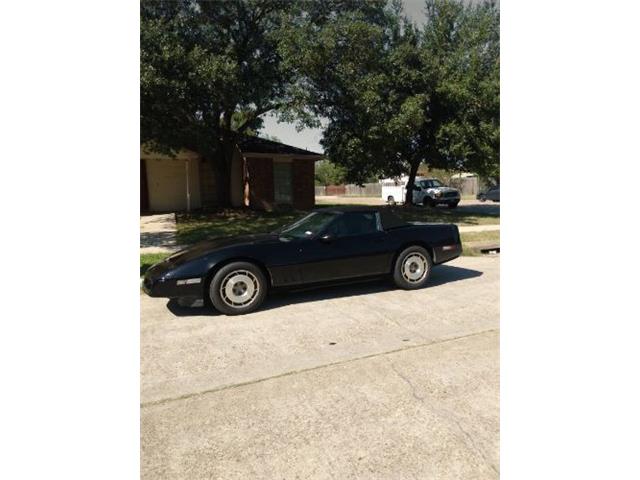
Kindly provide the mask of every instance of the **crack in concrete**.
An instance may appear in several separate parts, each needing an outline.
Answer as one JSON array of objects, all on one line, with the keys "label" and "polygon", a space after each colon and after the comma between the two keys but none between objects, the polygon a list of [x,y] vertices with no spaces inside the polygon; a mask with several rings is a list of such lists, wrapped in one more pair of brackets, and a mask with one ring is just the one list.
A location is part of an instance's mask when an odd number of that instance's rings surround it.
[{"label": "crack in concrete", "polygon": [[391,350],[389,351],[376,353],[350,359],[338,361],[305,369],[295,370],[272,376],[234,384],[224,385],[214,388],[206,390],[158,400],[140,403],[141,408],[160,405],[177,401],[190,399],[196,397],[231,389],[257,384],[267,381],[304,373],[335,366],[343,365],[358,361],[420,348],[424,348],[468,338],[493,333],[499,331],[499,329],[490,329],[479,332],[444,339],[417,345],[413,345]]},{"label": "crack in concrete", "polygon": [[416,388],[413,384],[405,375],[401,373],[393,363],[389,359],[389,363],[392,370],[411,388],[412,396],[417,400],[423,403],[424,403],[424,397],[419,396],[416,392]]},{"label": "crack in concrete", "polygon": [[471,445],[472,448],[484,461],[495,473],[499,475],[499,471],[493,463],[487,458],[486,454],[483,449],[478,446],[475,441],[471,435],[452,414],[452,419],[460,431],[461,431],[468,441],[466,443]]},{"label": "crack in concrete", "polygon": [[396,374],[400,378],[409,386],[413,397],[439,416],[444,419],[454,423],[459,431],[463,434],[464,438],[463,440],[484,462],[488,466],[497,474],[499,475],[499,471],[493,463],[488,459],[484,450],[477,445],[470,433],[466,430],[453,412],[446,410],[435,408],[425,401],[425,397],[418,395],[416,387],[407,376],[402,373],[396,366],[394,363],[389,360],[390,367]]}]

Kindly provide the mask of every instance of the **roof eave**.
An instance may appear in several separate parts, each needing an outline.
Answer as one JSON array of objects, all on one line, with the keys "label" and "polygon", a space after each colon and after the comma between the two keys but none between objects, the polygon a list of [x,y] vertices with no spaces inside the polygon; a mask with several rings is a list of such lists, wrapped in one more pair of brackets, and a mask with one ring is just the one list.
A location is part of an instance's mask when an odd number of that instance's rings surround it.
[{"label": "roof eave", "polygon": [[323,154],[309,153],[271,153],[257,152],[245,151],[239,150],[243,156],[248,156],[260,158],[271,158],[275,157],[284,158],[296,159],[305,158],[313,159],[315,162],[326,158]]}]

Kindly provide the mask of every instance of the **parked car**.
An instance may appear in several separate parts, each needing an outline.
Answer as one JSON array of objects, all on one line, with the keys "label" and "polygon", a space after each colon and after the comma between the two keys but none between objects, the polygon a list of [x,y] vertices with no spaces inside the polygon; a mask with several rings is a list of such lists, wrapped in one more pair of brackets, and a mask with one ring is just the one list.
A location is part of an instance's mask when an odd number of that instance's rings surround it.
[{"label": "parked car", "polygon": [[268,292],[278,289],[303,286],[315,286],[330,283],[377,277],[391,277],[400,289],[414,289],[423,287],[428,281],[433,266],[449,261],[459,256],[462,250],[457,226],[450,224],[431,224],[403,221],[386,208],[368,207],[319,208],[295,222],[273,233],[213,239],[184,250],[151,267],[144,276],[143,290],[152,297],[178,298],[185,303],[201,300],[209,301],[218,311],[230,315],[244,314],[256,310],[264,300]]},{"label": "parked car", "polygon": [[498,184],[497,186],[493,186],[484,191],[477,194],[477,199],[483,202],[487,200],[491,200],[494,202],[500,202],[500,187]]},{"label": "parked car", "polygon": [[[460,193],[457,189],[446,186],[437,179],[433,178],[417,177],[414,182],[413,203],[426,206],[435,206],[439,204],[445,204],[450,208],[456,208],[460,200]],[[381,181],[382,187],[382,199],[390,204],[403,203],[405,198],[407,177],[403,177],[399,179],[385,179]]]}]

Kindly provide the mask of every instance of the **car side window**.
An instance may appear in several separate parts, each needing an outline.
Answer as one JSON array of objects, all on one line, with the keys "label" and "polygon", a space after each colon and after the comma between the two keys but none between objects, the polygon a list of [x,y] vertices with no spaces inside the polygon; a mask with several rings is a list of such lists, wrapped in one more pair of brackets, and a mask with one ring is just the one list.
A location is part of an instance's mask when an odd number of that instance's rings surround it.
[{"label": "car side window", "polygon": [[328,232],[337,237],[360,235],[375,233],[381,230],[381,225],[376,212],[348,212],[339,216],[328,228]]}]

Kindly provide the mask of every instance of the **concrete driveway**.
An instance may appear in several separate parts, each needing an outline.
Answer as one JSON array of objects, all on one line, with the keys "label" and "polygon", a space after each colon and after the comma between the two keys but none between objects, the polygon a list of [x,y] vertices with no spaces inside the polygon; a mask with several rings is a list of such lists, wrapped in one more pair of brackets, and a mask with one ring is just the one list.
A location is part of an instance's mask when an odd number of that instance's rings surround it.
[{"label": "concrete driveway", "polygon": [[464,257],[434,270],[430,287],[411,292],[392,289],[385,281],[274,296],[256,313],[240,317],[226,317],[205,309],[187,309],[141,294],[141,478],[221,478],[316,478],[320,479],[499,478],[499,257]]}]

